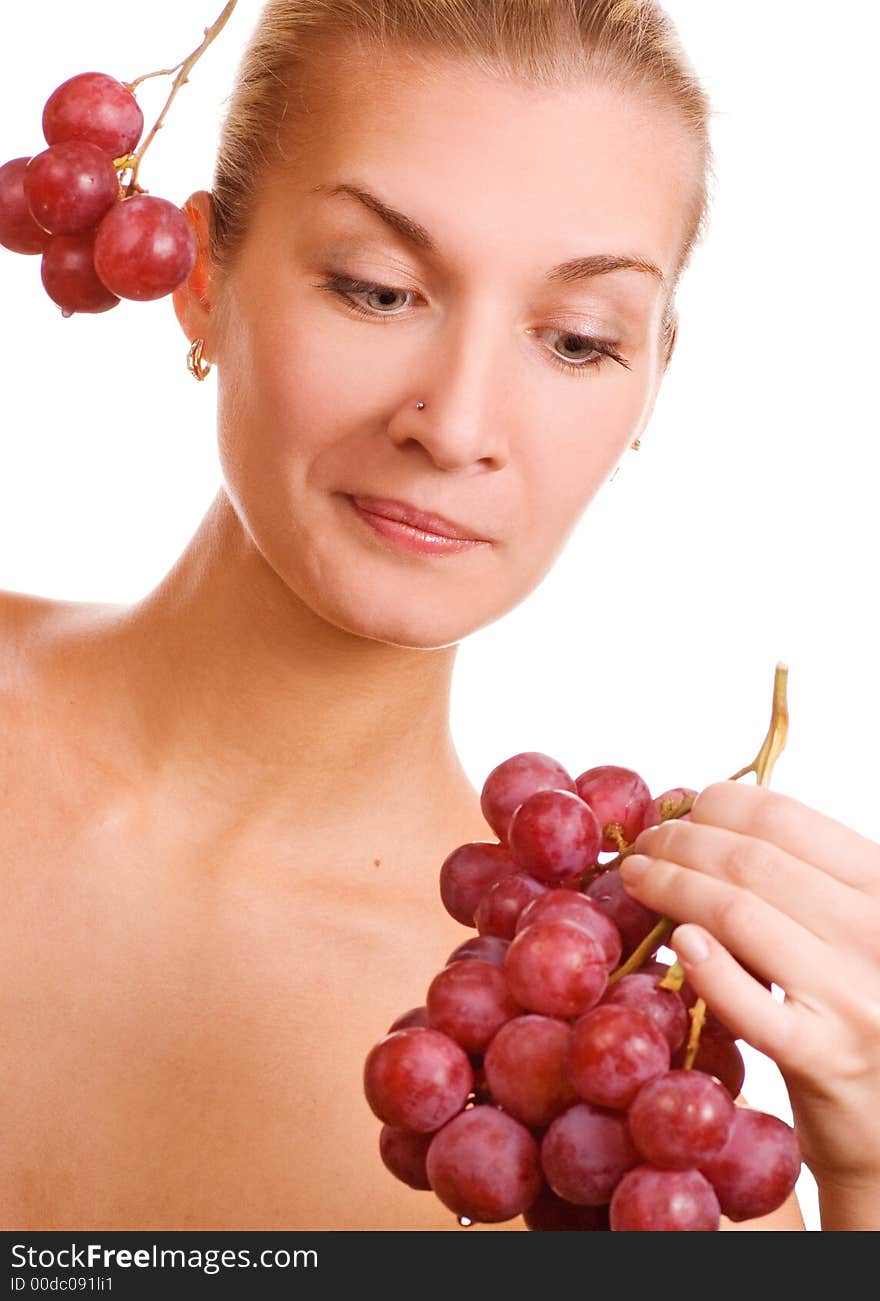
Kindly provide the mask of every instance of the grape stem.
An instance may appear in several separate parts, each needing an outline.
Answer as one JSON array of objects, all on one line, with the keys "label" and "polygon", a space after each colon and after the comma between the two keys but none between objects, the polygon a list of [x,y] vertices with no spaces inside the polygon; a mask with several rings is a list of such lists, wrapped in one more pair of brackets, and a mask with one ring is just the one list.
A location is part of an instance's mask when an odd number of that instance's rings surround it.
[{"label": "grape stem", "polygon": [[[734,774],[730,780],[737,780],[751,771],[755,772],[758,786],[769,786],[773,768],[786,743],[789,718],[787,700],[787,688],[788,666],[778,661],[775,672],[771,718],[767,734],[753,763]],[[702,998],[698,998],[690,1010],[691,1026],[683,1067],[687,1070],[692,1068],[698,1052],[701,1033],[706,1017],[706,1003]]]},{"label": "grape stem", "polygon": [[676,992],[680,990],[686,979],[684,970],[680,962],[677,959],[670,967],[663,979],[659,983],[659,988],[668,989]]},{"label": "grape stem", "polygon": [[769,786],[773,768],[778,757],[785,745],[787,737],[789,717],[787,701],[787,689],[788,667],[780,661],[776,666],[771,718],[767,734],[754,761],[733,775],[729,780],[736,780],[752,771],[756,774],[757,784],[761,786]]},{"label": "grape stem", "polygon": [[671,919],[665,917],[660,919],[649,933],[627,959],[608,975],[607,985],[612,985],[625,976],[634,972],[646,961],[663,942],[673,928],[675,924]]},{"label": "grape stem", "polygon": [[144,192],[137,182],[140,165],[146,151],[161,128],[172,103],[181,87],[189,82],[188,74],[194,65],[224,28],[236,6],[238,0],[229,0],[213,25],[204,29],[204,38],[200,45],[175,67],[142,75],[131,82],[122,83],[131,93],[143,82],[154,77],[170,75],[177,73],[167,100],[144,142],[135,153],[125,155],[113,161],[118,171],[132,171],[126,186],[122,186],[123,196],[127,197],[136,192]]},{"label": "grape stem", "polygon": [[[754,761],[734,774],[729,780],[737,780],[750,772],[755,771],[758,786],[769,786],[773,768],[786,743],[789,718],[787,700],[788,666],[778,661],[775,671],[771,718],[767,733]],[[608,985],[639,969],[675,927],[676,923],[668,917],[661,917],[659,921],[626,961],[608,976]],[[683,1068],[691,1070],[698,1051],[700,1037],[706,1014],[706,1003],[699,997],[690,1011],[691,1025]],[[660,983],[661,988],[679,990],[684,980],[684,972],[677,959]],[[679,817],[690,810],[696,797],[687,795],[678,807],[670,811],[664,810],[663,821]],[[601,869],[601,873],[616,869],[624,859],[634,852],[634,844],[622,847],[619,856]]]},{"label": "grape stem", "polygon": [[706,1004],[704,999],[698,997],[689,1012],[691,1021],[688,1042],[682,1068],[688,1070],[692,1069],[698,1050],[701,1033],[706,1017]]}]

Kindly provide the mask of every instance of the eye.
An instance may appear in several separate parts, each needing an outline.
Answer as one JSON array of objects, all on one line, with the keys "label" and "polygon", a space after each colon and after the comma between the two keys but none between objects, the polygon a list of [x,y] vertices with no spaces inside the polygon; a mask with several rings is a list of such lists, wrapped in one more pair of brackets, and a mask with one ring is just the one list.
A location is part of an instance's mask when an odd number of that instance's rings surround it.
[{"label": "eye", "polygon": [[[415,292],[356,279],[337,272],[328,272],[326,279],[314,286],[342,298],[357,315],[369,319],[393,318],[402,315],[402,310],[389,310],[388,299],[399,297],[406,298]],[[583,359],[569,359],[550,348],[549,355],[551,362],[567,374],[592,373],[608,359],[612,359],[627,369],[631,368],[629,362],[619,354],[610,342],[584,335],[548,327],[548,332],[558,335],[569,348],[589,354]],[[386,299],[383,306],[363,306],[356,297]]]},{"label": "eye", "polygon": [[[595,347],[594,340],[587,336],[583,336],[571,333],[568,333],[561,336],[563,345],[566,349],[570,348],[575,352],[582,352],[586,351],[589,354],[597,354],[599,350]],[[590,360],[590,356],[578,358],[576,357],[566,357],[565,359],[573,362]]]},{"label": "eye", "polygon": [[619,354],[609,342],[592,337],[550,328],[547,332],[555,335],[561,340],[564,347],[576,352],[587,352],[587,356],[580,359],[572,359],[564,356],[554,349],[550,351],[551,360],[560,368],[568,372],[589,371],[596,369],[607,359],[615,360],[626,369],[630,369],[630,363]]},{"label": "eye", "polygon": [[397,310],[388,310],[389,305],[387,301],[381,306],[372,305],[365,309],[362,304],[356,301],[356,295],[368,298],[382,298],[407,297],[412,291],[382,285],[372,282],[367,282],[335,273],[329,273],[327,279],[316,286],[326,290],[344,299],[359,314],[366,316],[394,316],[402,314]]}]

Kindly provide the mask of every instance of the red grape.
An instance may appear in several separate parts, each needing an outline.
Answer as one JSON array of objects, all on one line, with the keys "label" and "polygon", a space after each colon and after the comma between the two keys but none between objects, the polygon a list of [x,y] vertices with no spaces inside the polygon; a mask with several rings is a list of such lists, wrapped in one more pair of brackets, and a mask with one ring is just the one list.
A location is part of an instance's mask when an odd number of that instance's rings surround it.
[{"label": "red grape", "polygon": [[137,194],[114,205],[99,224],[95,248],[95,267],[100,277],[111,291],[123,298],[141,301],[153,300],[169,294],[187,279],[196,263],[197,241],[191,224],[180,208],[167,200],[149,195]]},{"label": "red grape", "polygon": [[447,856],[440,869],[440,894],[444,907],[451,916],[465,926],[475,927],[474,911],[489,887],[497,881],[517,871],[517,867],[504,844],[488,842],[470,842],[460,845]]},{"label": "red grape", "polygon": [[370,1108],[379,1119],[393,1127],[420,1132],[436,1130],[464,1108],[473,1083],[473,1072],[465,1050],[447,1036],[431,1028],[411,1027],[390,1033],[371,1049],[366,1059],[364,1073],[364,1092]]},{"label": "red grape", "polygon": [[692,1168],[721,1151],[730,1136],[735,1116],[734,1103],[722,1085],[700,1070],[673,1070],[643,1085],[629,1106],[628,1121],[633,1140],[646,1162],[659,1167]]},{"label": "red grape", "polygon": [[521,868],[540,880],[552,885],[569,884],[578,880],[596,861],[601,841],[601,828],[593,810],[575,794],[561,790],[541,790],[527,798],[515,811],[509,823],[508,839],[512,856]]},{"label": "red grape", "polygon": [[391,1025],[386,1033],[392,1033],[396,1030],[415,1026],[424,1027],[428,1027],[427,1010],[425,1006],[419,1006],[411,1009],[397,1017]]},{"label": "red grape", "polygon": [[490,886],[475,910],[474,919],[481,936],[495,936],[510,941],[514,936],[517,922],[523,910],[531,903],[549,891],[546,885],[523,873],[519,873],[504,878]]},{"label": "red grape", "polygon": [[[692,788],[676,787],[663,792],[652,800],[646,811],[641,831],[667,820],[684,801],[687,796],[697,797],[698,792]],[[691,815],[689,811],[686,815],[677,815],[684,820],[691,820]]]},{"label": "red grape", "polygon": [[569,921],[551,919],[531,924],[513,939],[505,959],[504,968],[511,993],[524,1008],[550,1016],[573,1017],[595,1006],[607,985],[607,971],[604,952],[598,941],[581,927]]},{"label": "red grape", "polygon": [[603,949],[607,966],[609,970],[618,964],[621,954],[621,939],[616,927],[595,902],[579,891],[561,888],[549,891],[529,904],[523,910],[516,923],[517,934],[527,926],[539,920],[553,918],[569,920],[585,929],[597,939]]},{"label": "red grape", "polygon": [[551,1123],[541,1143],[541,1163],[547,1183],[557,1195],[572,1203],[597,1206],[608,1203],[617,1184],[626,1172],[637,1165],[641,1159],[629,1132],[625,1116],[618,1112],[602,1109],[583,1102],[572,1106]]},{"label": "red grape", "polygon": [[119,194],[118,178],[112,159],[96,146],[85,141],[69,141],[50,147],[32,158],[26,168],[23,181],[24,190],[31,212],[38,223],[53,234],[73,234],[93,228],[114,206]]},{"label": "red grape", "polygon": [[656,1169],[648,1165],[639,1165],[624,1175],[614,1192],[610,1204],[611,1231],[711,1231],[720,1229],[720,1205],[710,1182],[697,1169],[679,1170]]},{"label": "red grape", "polygon": [[[733,1035],[705,1005],[695,1063],[683,1070],[697,993],[685,980],[677,990],[659,988],[671,966],[653,956],[664,942],[651,939],[638,970],[618,979],[618,968],[657,926],[660,916],[634,899],[600,855],[634,843],[642,829],[676,813],[697,792],[677,787],[654,799],[638,772],[611,764],[588,769],[575,782],[556,760],[537,752],[523,752],[496,766],[483,785],[481,810],[500,840],[459,844],[442,863],[439,888],[444,906],[456,920],[479,931],[457,945],[427,989],[425,1003],[399,1015],[364,1063],[364,1091],[370,1107],[383,1124],[379,1152],[389,1172],[414,1189],[429,1190],[464,1223],[499,1222],[521,1215],[531,1231],[716,1231],[724,1210],[733,1219],[760,1219],[786,1200],[796,1180],[801,1158],[793,1130],[763,1113],[739,1112],[729,1094],[741,1087],[745,1066]],[[100,222],[96,238],[96,271],[103,280],[99,251],[101,236],[126,208],[135,225],[144,215],[136,200],[126,199]]]},{"label": "red grape", "polygon": [[538,752],[523,752],[503,761],[490,772],[483,785],[481,796],[481,807],[484,817],[502,842],[506,842],[510,819],[518,806],[536,791],[550,789],[576,792],[575,783],[564,767],[551,757]]},{"label": "red grape", "polygon": [[430,1027],[452,1038],[469,1053],[482,1053],[503,1024],[523,1011],[510,994],[503,970],[498,965],[476,959],[469,959],[448,965],[434,977],[427,991],[426,1002]]},{"label": "red grape", "polygon": [[502,965],[510,942],[495,935],[478,935],[467,940],[457,947],[449,956],[445,965],[447,966],[459,961],[474,958]]},{"label": "red grape", "polygon": [[33,254],[42,253],[50,237],[48,232],[37,223],[30,209],[24,189],[23,178],[31,157],[21,157],[11,160],[0,167],[0,244],[11,251],[23,254]]},{"label": "red grape", "polygon": [[50,298],[61,307],[65,317],[77,313],[100,313],[117,306],[120,300],[107,289],[94,270],[93,257],[95,229],[76,234],[47,236],[48,241],[41,264],[41,276],[43,285]]},{"label": "red grape", "polygon": [[144,125],[143,113],[135,97],[121,82],[103,73],[87,72],[69,78],[52,93],[45,105],[42,117],[42,128],[47,144],[52,145],[71,140],[84,140],[98,147],[112,159],[120,158],[134,150],[141,136]]},{"label": "red grape", "polygon": [[604,872],[589,884],[584,891],[616,925],[622,940],[622,955],[624,959],[632,953],[660,920],[659,915],[643,905],[627,893],[619,873],[613,870]]},{"label": "red grape", "polygon": [[733,1221],[748,1220],[769,1214],[781,1205],[793,1190],[800,1171],[802,1158],[795,1131],[780,1119],[762,1112],[736,1107],[731,1133],[724,1148],[708,1161],[700,1163],[700,1167],[715,1189],[723,1214]]},{"label": "red grape", "polygon": [[670,1054],[667,1040],[646,1014],[633,1008],[614,1004],[602,1004],[579,1018],[572,1027],[567,1063],[569,1077],[577,1092],[587,1101],[603,1107],[627,1108],[642,1085],[669,1070]]},{"label": "red grape", "polygon": [[689,1019],[686,1007],[678,992],[659,988],[660,977],[641,971],[624,976],[609,987],[602,999],[602,1004],[617,1004],[635,1008],[648,1016],[668,1041],[671,1052],[675,1052],[685,1041],[689,1030]]},{"label": "red grape", "polygon": [[426,1162],[428,1148],[433,1138],[433,1133],[418,1133],[393,1128],[385,1124],[380,1132],[380,1156],[387,1169],[399,1180],[417,1190],[430,1190],[431,1185],[427,1175]]},{"label": "red grape", "polygon": [[516,1217],[533,1203],[541,1188],[538,1144],[525,1126],[499,1109],[487,1106],[468,1109],[452,1119],[435,1134],[428,1151],[427,1172],[433,1190],[442,1203],[456,1214],[478,1222],[499,1222]]},{"label": "red grape", "polygon": [[610,1229],[609,1206],[577,1206],[557,1196],[548,1186],[544,1185],[536,1200],[523,1213],[523,1220],[528,1230],[535,1231],[606,1231]]},{"label": "red grape", "polygon": [[611,823],[618,823],[623,840],[629,845],[643,828],[643,820],[651,803],[650,789],[645,781],[634,770],[612,765],[590,768],[575,779],[578,796],[592,808],[603,831],[601,850],[607,852],[617,851],[619,846],[616,840],[605,833]]},{"label": "red grape", "polygon": [[577,1101],[577,1095],[565,1075],[565,1054],[570,1031],[566,1021],[529,1013],[508,1021],[494,1036],[485,1054],[484,1066],[487,1085],[495,1101],[508,1113],[525,1124],[537,1127],[547,1126],[566,1107]]}]

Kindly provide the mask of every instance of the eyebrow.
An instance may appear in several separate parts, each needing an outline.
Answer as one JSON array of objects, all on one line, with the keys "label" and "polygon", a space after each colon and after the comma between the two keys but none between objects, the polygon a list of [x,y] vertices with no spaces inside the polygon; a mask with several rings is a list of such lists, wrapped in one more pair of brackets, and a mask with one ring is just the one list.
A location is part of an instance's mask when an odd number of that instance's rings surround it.
[{"label": "eyebrow", "polygon": [[[312,193],[321,192],[328,197],[339,195],[353,197],[377,216],[407,242],[420,249],[434,255],[438,254],[439,249],[436,241],[423,225],[389,205],[372,192],[355,183],[340,182],[331,186],[320,184],[312,188]],[[644,257],[612,254],[594,254],[570,258],[558,264],[545,274],[548,283],[574,283],[619,270],[633,270],[653,276],[663,286],[666,280],[659,267]]]}]

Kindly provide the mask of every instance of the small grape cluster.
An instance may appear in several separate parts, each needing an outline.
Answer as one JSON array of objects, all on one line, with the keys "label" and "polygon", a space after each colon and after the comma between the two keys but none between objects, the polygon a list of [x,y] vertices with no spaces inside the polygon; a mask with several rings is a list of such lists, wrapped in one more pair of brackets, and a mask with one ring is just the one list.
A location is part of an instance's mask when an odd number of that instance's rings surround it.
[{"label": "small grape cluster", "polygon": [[615,867],[641,830],[675,816],[687,819],[697,791],[681,786],[654,797],[638,772],[613,765],[592,768],[575,779],[553,757],[531,751],[513,756],[492,769],[483,787],[480,807],[499,841],[470,842],[453,849],[440,868],[440,894],[448,913],[479,934],[457,947],[427,990],[425,1003],[398,1017],[367,1056],[364,1072],[365,1099],[381,1122],[380,1157],[393,1175],[414,1189],[431,1190],[462,1222],[501,1222],[522,1214],[529,1230],[703,1231],[719,1229],[721,1214],[739,1222],[771,1213],[790,1195],[801,1168],[801,1152],[793,1129],[775,1116],[735,1106],[745,1073],[735,1038],[675,970],[658,959],[664,920],[626,894]]},{"label": "small grape cluster", "polygon": [[[122,298],[139,301],[154,300],[169,294],[187,279],[196,263],[197,243],[192,224],[183,211],[168,200],[145,193],[135,180],[134,152],[143,133],[144,115],[130,87],[102,72],[85,72],[72,77],[55,89],[44,106],[41,125],[48,148],[34,156],[14,158],[0,167],[0,244],[13,252],[42,255],[41,274],[44,290],[68,318],[75,313],[102,313],[117,306]],[[121,183],[127,172],[133,173],[127,184]]]}]

